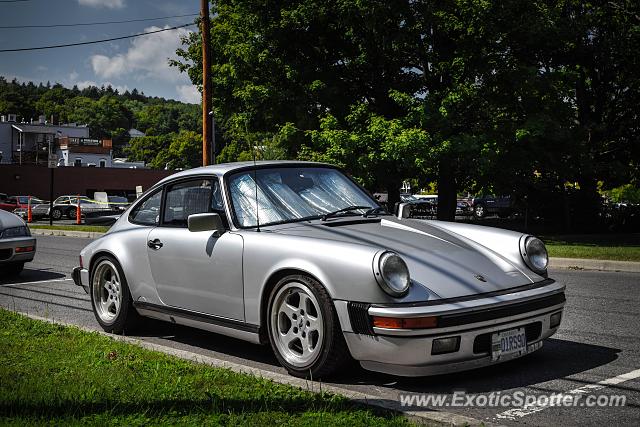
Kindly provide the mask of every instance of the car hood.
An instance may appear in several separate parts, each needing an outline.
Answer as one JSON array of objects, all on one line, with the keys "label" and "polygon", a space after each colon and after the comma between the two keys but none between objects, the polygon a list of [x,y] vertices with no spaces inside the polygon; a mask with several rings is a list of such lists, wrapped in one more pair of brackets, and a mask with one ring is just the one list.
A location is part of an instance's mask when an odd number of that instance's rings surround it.
[{"label": "car hood", "polygon": [[[375,220],[353,219],[343,219],[299,224],[273,229],[274,233],[360,244],[393,251],[401,255],[408,265],[412,281],[429,289],[435,298],[451,298],[489,292],[499,291],[535,282],[534,275],[522,270],[502,256],[463,237],[435,227],[423,222],[413,220],[407,221],[389,217]],[[513,244],[517,245],[519,241],[515,240]]]}]

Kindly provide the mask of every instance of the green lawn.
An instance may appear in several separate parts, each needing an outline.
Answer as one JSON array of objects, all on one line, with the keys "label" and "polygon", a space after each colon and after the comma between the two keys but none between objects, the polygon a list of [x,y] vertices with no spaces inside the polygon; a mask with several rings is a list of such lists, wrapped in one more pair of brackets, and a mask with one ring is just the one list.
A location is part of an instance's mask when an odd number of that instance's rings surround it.
[{"label": "green lawn", "polygon": [[607,234],[605,235],[578,235],[556,236],[546,236],[542,237],[546,244],[550,257],[578,258],[629,261],[640,261],[640,234]]},{"label": "green lawn", "polygon": [[409,424],[405,419],[394,414],[377,412],[334,395],[318,394],[227,370],[193,363],[99,335],[35,320],[0,309],[0,425],[56,424],[125,425],[173,424],[188,425],[333,425],[354,426],[363,425],[396,426]]},{"label": "green lawn", "polygon": [[34,229],[57,230],[74,231],[97,232],[105,232],[109,230],[110,226],[99,226],[77,225],[51,225],[53,226],[45,225],[29,225],[29,228]]}]

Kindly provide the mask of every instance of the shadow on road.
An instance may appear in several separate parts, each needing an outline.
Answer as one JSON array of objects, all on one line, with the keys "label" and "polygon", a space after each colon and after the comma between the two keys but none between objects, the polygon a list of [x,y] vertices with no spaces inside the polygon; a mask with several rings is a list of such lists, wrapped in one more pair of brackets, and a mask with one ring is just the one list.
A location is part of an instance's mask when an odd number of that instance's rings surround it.
[{"label": "shadow on road", "polygon": [[[391,387],[400,391],[409,392],[448,393],[462,390],[472,393],[496,391],[525,387],[581,373],[609,363],[617,359],[621,350],[613,348],[558,339],[546,339],[542,349],[526,357],[490,367],[460,373],[426,377],[409,378],[399,377],[367,371],[355,363],[350,365],[348,370],[333,378],[326,379],[326,382],[345,385],[368,385],[382,387]],[[261,346],[213,333],[158,321],[151,321],[135,335],[145,337],[157,337],[192,347],[191,352],[196,348],[217,353],[221,356],[228,356],[263,364],[265,369],[284,372],[277,362],[269,345]]]},{"label": "shadow on road", "polygon": [[63,274],[52,271],[25,268],[21,274],[10,276],[4,272],[0,272],[0,285],[14,284],[50,280],[61,279],[67,277]]},{"label": "shadow on road", "polygon": [[485,368],[460,373],[418,378],[406,378],[370,373],[363,370],[357,375],[340,379],[340,383],[353,384],[387,385],[404,392],[451,393],[455,391],[463,391],[475,393],[505,390],[524,387],[581,373],[609,363],[617,359],[621,350],[613,348],[557,339],[546,339],[542,350],[522,358]]}]

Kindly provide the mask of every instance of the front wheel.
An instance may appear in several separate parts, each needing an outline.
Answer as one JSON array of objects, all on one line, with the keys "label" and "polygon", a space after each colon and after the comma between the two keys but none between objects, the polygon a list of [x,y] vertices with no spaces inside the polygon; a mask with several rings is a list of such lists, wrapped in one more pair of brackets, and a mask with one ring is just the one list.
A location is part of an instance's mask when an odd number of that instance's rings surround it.
[{"label": "front wheel", "polygon": [[314,279],[301,275],[293,275],[284,278],[275,286],[270,296],[267,310],[268,332],[271,345],[279,362],[292,376],[316,378],[330,375],[338,371],[346,362],[350,361],[350,356],[331,300],[325,289]]},{"label": "front wheel", "polygon": [[51,215],[54,220],[59,220],[61,219],[63,215],[61,209],[59,208],[53,208]]},{"label": "front wheel", "polygon": [[118,262],[110,256],[102,256],[95,261],[90,277],[90,292],[93,311],[98,322],[106,332],[120,334],[134,327],[138,317],[133,305],[126,279]]},{"label": "front wheel", "polygon": [[485,205],[479,204],[475,206],[474,211],[476,218],[483,218],[485,215],[486,217],[486,210],[484,206]]}]

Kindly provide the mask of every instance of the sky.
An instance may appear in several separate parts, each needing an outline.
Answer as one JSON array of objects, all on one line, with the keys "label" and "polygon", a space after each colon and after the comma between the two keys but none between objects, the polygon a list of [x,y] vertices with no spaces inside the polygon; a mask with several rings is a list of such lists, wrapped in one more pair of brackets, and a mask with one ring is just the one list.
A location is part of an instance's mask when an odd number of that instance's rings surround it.
[{"label": "sky", "polygon": [[[169,58],[177,58],[175,51],[180,45],[180,36],[198,29],[193,26],[140,37],[90,45],[43,50],[15,52],[0,52],[0,75],[9,80],[60,83],[68,88],[76,85],[81,88],[91,85],[111,85],[120,91],[137,89],[148,96],[157,96],[192,103],[200,103],[200,95],[196,87],[192,85],[187,75],[168,65]],[[11,2],[0,2],[0,27],[13,26],[88,23],[163,17],[190,14],[198,14],[200,1],[196,0],[20,0]],[[193,22],[195,16],[131,23],[51,28],[0,28],[0,49],[23,48],[82,42],[129,35]]]}]

